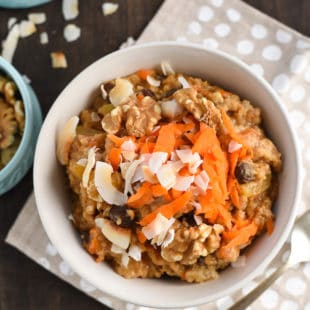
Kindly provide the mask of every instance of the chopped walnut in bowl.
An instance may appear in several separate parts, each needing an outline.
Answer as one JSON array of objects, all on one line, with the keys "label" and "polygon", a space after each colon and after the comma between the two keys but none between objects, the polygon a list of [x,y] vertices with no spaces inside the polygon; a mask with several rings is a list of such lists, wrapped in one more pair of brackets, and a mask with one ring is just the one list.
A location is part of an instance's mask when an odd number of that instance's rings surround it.
[{"label": "chopped walnut in bowl", "polygon": [[57,149],[58,161],[65,166],[70,185],[74,193],[73,221],[75,226],[81,233],[84,247],[98,262],[107,261],[115,271],[126,278],[159,278],[166,275],[179,278],[188,282],[203,282],[218,277],[218,272],[237,260],[244,250],[258,236],[267,232],[272,233],[274,217],[272,205],[277,195],[278,175],[282,168],[281,154],[263,130],[260,109],[235,94],[210,84],[204,79],[175,72],[168,63],[163,63],[159,68],[142,70],[101,84],[91,106],[69,120],[59,133]]}]

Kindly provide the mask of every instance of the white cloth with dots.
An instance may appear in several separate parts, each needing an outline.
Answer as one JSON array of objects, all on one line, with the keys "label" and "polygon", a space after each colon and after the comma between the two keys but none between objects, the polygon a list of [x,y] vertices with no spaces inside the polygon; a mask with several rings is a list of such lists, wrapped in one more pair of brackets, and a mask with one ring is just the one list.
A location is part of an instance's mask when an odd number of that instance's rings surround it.
[{"label": "white cloth with dots", "polygon": [[[299,214],[303,213],[310,204],[310,196],[306,189],[310,187],[310,154],[310,40],[302,35],[252,8],[238,0],[166,0],[154,18],[143,32],[137,43],[144,42],[166,40],[186,41],[198,43],[209,48],[220,49],[240,58],[250,66],[255,73],[265,77],[282,98],[297,132],[303,153],[303,159],[305,179],[305,188],[299,210]],[[104,294],[74,273],[68,264],[62,260],[57,251],[49,241],[42,227],[36,209],[33,194],[21,212],[17,220],[11,229],[6,241],[14,246],[51,272],[106,305],[115,309],[138,310],[146,310],[147,308],[128,304]],[[290,270],[280,277],[270,289],[266,290],[264,294],[248,308],[252,310],[270,309],[293,310],[303,309],[310,310],[310,262]],[[266,271],[264,276],[253,280],[245,287],[231,296],[227,296],[210,304],[187,309],[226,309],[241,297],[250,291],[266,276],[274,271],[276,266],[286,259],[288,254],[286,245]],[[133,43],[132,37],[128,39],[127,45]]]}]

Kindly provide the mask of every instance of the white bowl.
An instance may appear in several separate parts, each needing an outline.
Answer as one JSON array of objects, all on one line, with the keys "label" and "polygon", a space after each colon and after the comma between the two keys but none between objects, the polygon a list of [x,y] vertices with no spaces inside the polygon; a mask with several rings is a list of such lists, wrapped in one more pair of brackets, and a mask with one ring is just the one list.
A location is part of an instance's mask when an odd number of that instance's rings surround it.
[{"label": "white bowl", "polygon": [[[208,50],[195,45],[164,42],[142,45],[115,52],[97,61],[82,72],[67,86],[57,99],[48,114],[42,127],[37,146],[34,165],[34,184],[37,206],[44,227],[50,239],[61,255],[79,275],[104,292],[128,302],[146,306],[167,308],[192,306],[213,301],[227,295],[240,288],[264,270],[278,252],[288,237],[294,221],[301,187],[300,166],[300,159],[294,135],[288,120],[287,114],[279,98],[266,81],[252,73],[245,64],[221,52]],[[68,220],[71,206],[69,190],[66,184],[64,169],[57,162],[55,154],[56,133],[61,125],[72,116],[77,114],[88,104],[90,95],[101,82],[126,75],[143,68],[149,68],[157,65],[166,59],[176,71],[196,75],[222,86],[250,100],[263,111],[264,124],[269,134],[283,155],[284,169],[280,177],[280,191],[274,209],[276,215],[275,230],[271,236],[263,235],[246,252],[246,266],[236,269],[230,267],[221,272],[218,279],[200,284],[190,284],[175,280],[135,279],[131,280],[125,279],[116,273],[105,263],[97,264],[82,247],[80,237]]]}]

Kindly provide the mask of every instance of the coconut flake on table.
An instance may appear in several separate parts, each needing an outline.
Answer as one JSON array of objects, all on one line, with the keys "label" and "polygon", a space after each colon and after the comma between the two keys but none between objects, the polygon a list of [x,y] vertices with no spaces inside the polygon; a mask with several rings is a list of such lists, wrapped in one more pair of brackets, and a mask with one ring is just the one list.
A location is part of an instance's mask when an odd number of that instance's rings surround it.
[{"label": "coconut flake on table", "polygon": [[182,88],[191,88],[190,84],[188,82],[183,75],[179,75],[178,78],[179,83],[182,85]]},{"label": "coconut flake on table", "polygon": [[173,100],[162,101],[160,102],[163,116],[168,118],[172,120],[176,118],[178,116],[182,114],[184,110],[183,106],[178,103],[175,99],[171,99]]},{"label": "coconut flake on table", "polygon": [[149,85],[156,87],[159,87],[161,83],[161,81],[156,79],[150,75],[147,75],[146,80],[147,81]]},{"label": "coconut flake on table", "polygon": [[113,172],[113,168],[111,165],[104,162],[97,161],[96,163],[95,170],[95,178],[94,180],[95,186],[102,199],[108,203],[114,205],[122,206],[126,203],[128,196],[123,193],[119,191],[113,186],[111,177]]},{"label": "coconut flake on table", "polygon": [[163,74],[164,75],[166,76],[170,74],[175,74],[175,72],[171,66],[169,62],[165,61],[162,61],[160,67],[161,65],[161,70]]},{"label": "coconut flake on table", "polygon": [[37,31],[35,24],[31,21],[27,20],[23,20],[19,23],[19,27],[20,37],[23,38],[27,37],[31,35]]},{"label": "coconut flake on table", "polygon": [[31,84],[31,80],[28,76],[24,74],[25,75],[22,75],[23,80],[28,84]]},{"label": "coconut flake on table", "polygon": [[141,261],[141,252],[142,252],[140,247],[136,245],[131,245],[128,251],[128,253],[129,257],[133,258],[136,261]]},{"label": "coconut flake on table", "polygon": [[240,144],[234,140],[231,140],[228,145],[228,152],[231,153],[232,153],[242,148],[242,144]]},{"label": "coconut flake on table", "polygon": [[165,217],[160,213],[158,213],[154,220],[147,225],[142,228],[142,231],[146,238],[149,240],[156,238],[156,239],[153,244],[161,245],[165,238],[169,229],[173,224],[176,220],[174,218],[168,219]]},{"label": "coconut flake on table", "polygon": [[156,174],[160,168],[166,161],[168,157],[168,153],[164,152],[155,152],[151,154],[149,161],[149,165],[150,171],[154,174]]},{"label": "coconut flake on table", "polygon": [[117,3],[107,2],[106,2],[102,4],[102,11],[104,16],[111,15],[113,14],[118,10],[119,6]]},{"label": "coconut flake on table", "polygon": [[202,193],[205,193],[208,187],[210,179],[206,171],[202,170],[199,174],[195,176],[195,180],[194,181],[195,184],[199,189]]},{"label": "coconut flake on table", "polygon": [[65,26],[63,34],[67,42],[72,42],[76,40],[80,37],[81,33],[81,29],[77,26],[74,24],[69,24]]},{"label": "coconut flake on table", "polygon": [[62,12],[65,20],[72,20],[76,18],[79,14],[79,5],[78,0],[62,0]]},{"label": "coconut flake on table", "polygon": [[47,32],[44,32],[40,33],[40,43],[43,45],[48,43],[49,41],[48,35]]},{"label": "coconut flake on table", "polygon": [[236,261],[231,263],[231,266],[234,268],[240,268],[245,267],[246,263],[246,256],[244,255],[242,255],[238,257]]},{"label": "coconut flake on table", "polygon": [[180,191],[187,191],[189,189],[195,178],[195,176],[177,176],[176,178],[176,182],[173,187],[173,189]]},{"label": "coconut flake on table", "polygon": [[88,150],[88,155],[87,164],[84,170],[82,177],[82,184],[85,189],[88,185],[90,174],[95,165],[96,161],[96,147],[93,147]]},{"label": "coconut flake on table", "polygon": [[176,181],[176,173],[172,166],[170,164],[166,164],[161,166],[156,175],[160,184],[165,188],[168,190],[172,188],[175,185]]},{"label": "coconut flake on table", "polygon": [[10,29],[15,23],[16,25],[17,19],[16,17],[12,17],[10,18],[9,18],[7,26],[8,26],[8,29]]},{"label": "coconut flake on table", "polygon": [[50,55],[52,63],[52,68],[66,68],[68,67],[66,57],[64,53],[62,52],[51,52]]},{"label": "coconut flake on table", "polygon": [[42,12],[43,13],[32,13],[28,14],[28,20],[32,21],[35,24],[41,24],[46,22],[46,14]]},{"label": "coconut flake on table", "polygon": [[109,98],[111,102],[115,107],[119,105],[123,100],[127,98],[134,93],[133,86],[131,82],[125,79],[122,79],[120,78],[115,80],[115,85],[111,90],[109,94]]},{"label": "coconut flake on table", "polygon": [[3,41],[2,46],[3,48],[1,53],[2,57],[6,59],[7,61],[11,63],[14,56],[15,51],[17,46],[20,35],[19,26],[18,24],[15,24],[11,29],[8,34],[5,40]]},{"label": "coconut flake on table", "polygon": [[135,41],[133,37],[128,37],[127,40],[120,45],[119,49],[123,49],[134,45],[136,41]]}]

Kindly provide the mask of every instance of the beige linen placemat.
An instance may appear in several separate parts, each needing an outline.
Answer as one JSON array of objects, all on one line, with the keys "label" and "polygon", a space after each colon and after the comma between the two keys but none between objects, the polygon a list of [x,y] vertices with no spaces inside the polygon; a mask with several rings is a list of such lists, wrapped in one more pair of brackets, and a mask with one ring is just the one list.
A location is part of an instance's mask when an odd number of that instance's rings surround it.
[{"label": "beige linen placemat", "polygon": [[[310,203],[310,191],[306,191],[310,186],[310,135],[310,40],[298,33],[250,7],[238,0],[167,0],[154,18],[141,35],[138,43],[143,42],[165,40],[187,41],[201,44],[205,47],[222,50],[240,58],[249,65],[256,74],[264,76],[278,93],[282,97],[298,135],[303,157],[305,180],[302,201],[299,207],[299,214],[302,214]],[[55,248],[50,244],[41,224],[35,205],[34,197],[31,196],[8,234],[6,241],[59,277],[106,305],[116,309],[147,309],[143,307],[138,307],[107,296],[82,279],[70,269],[69,265],[59,256]],[[280,309],[285,310],[303,309],[310,310],[310,263],[300,265],[286,273],[252,305],[250,309]],[[232,296],[227,296],[213,303],[189,309],[225,309],[254,287],[263,277],[256,279]],[[274,270],[288,254],[286,245],[265,273],[264,277]]]}]

